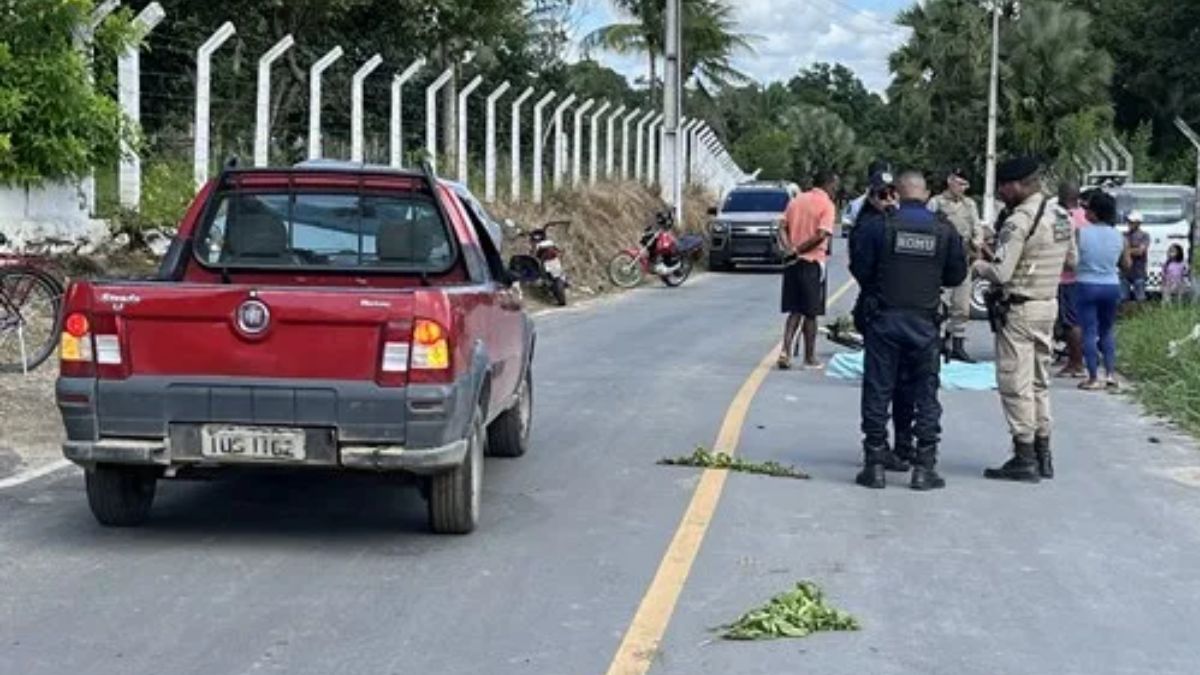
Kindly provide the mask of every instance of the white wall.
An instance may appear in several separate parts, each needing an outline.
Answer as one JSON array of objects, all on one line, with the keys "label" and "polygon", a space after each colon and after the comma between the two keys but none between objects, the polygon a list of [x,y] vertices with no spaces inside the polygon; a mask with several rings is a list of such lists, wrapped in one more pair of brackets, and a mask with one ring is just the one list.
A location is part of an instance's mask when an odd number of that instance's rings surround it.
[{"label": "white wall", "polygon": [[85,248],[92,248],[107,237],[108,231],[104,223],[88,217],[84,195],[79,185],[59,183],[31,189],[0,186],[0,231],[9,240],[4,249],[21,250],[49,239],[63,240],[72,244],[83,244]]}]

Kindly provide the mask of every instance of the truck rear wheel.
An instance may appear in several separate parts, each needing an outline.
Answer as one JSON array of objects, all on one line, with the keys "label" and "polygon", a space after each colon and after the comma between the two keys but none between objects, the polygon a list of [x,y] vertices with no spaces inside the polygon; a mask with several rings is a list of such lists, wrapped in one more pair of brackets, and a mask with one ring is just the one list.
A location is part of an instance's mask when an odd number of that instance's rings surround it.
[{"label": "truck rear wheel", "polygon": [[485,436],[482,411],[477,407],[471,424],[467,451],[462,464],[450,471],[432,476],[429,480],[428,516],[431,530],[438,534],[467,534],[473,531],[478,524],[481,502]]},{"label": "truck rear wheel", "polygon": [[99,465],[86,473],[85,481],[89,505],[96,520],[103,525],[117,527],[137,526],[143,524],[149,517],[155,494],[157,477],[151,468]]},{"label": "truck rear wheel", "polygon": [[488,454],[497,457],[515,458],[523,456],[528,448],[532,418],[533,390],[531,371],[527,369],[518,392],[516,403],[492,422],[488,429]]}]

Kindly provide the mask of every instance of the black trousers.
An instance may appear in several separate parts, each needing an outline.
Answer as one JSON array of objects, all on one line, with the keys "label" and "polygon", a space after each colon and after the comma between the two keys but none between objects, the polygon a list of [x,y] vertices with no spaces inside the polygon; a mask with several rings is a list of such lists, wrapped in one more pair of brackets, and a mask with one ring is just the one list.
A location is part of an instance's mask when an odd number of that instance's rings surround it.
[{"label": "black trousers", "polygon": [[938,400],[940,365],[940,336],[937,326],[931,318],[908,312],[890,310],[878,312],[865,331],[865,366],[861,404],[861,427],[867,448],[883,448],[887,445],[890,410],[895,402],[895,426],[898,439],[904,440],[904,432],[909,429],[919,447],[934,447],[940,441],[942,408]]}]

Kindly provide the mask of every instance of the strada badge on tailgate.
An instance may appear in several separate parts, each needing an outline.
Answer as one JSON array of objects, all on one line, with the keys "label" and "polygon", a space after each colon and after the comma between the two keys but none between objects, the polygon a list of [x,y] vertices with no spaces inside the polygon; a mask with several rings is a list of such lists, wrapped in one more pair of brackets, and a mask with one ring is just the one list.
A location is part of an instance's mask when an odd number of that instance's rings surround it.
[{"label": "strada badge on tailgate", "polygon": [[264,303],[256,299],[250,299],[242,303],[237,310],[236,321],[238,329],[245,334],[253,336],[259,335],[267,329],[270,319],[270,311]]}]

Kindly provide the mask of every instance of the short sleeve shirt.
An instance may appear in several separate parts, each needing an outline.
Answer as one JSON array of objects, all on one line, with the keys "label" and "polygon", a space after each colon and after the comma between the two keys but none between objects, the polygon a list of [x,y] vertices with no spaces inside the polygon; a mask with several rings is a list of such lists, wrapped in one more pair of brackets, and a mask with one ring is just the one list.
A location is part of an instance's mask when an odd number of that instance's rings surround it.
[{"label": "short sleeve shirt", "polygon": [[[1076,208],[1067,210],[1068,216],[1072,226],[1073,231],[1077,232],[1088,223],[1085,210],[1077,206]],[[1066,284],[1071,284],[1076,282],[1076,273],[1072,270],[1064,269],[1061,276],[1061,283]]]},{"label": "short sleeve shirt", "polygon": [[[1127,273],[1128,278],[1134,280],[1143,279],[1147,277],[1147,256],[1140,256],[1135,255],[1131,257],[1131,265]],[[1151,236],[1143,229],[1139,229],[1135,232],[1126,232],[1126,238],[1131,249],[1133,249],[1143,246],[1147,247],[1147,255],[1149,246],[1151,242]]]},{"label": "short sleeve shirt", "polygon": [[[818,188],[800,194],[791,200],[785,213],[785,220],[790,240],[793,245],[798,247],[821,231],[833,234],[837,207],[825,191]],[[800,255],[801,259],[821,263],[826,262],[828,248],[823,245]]]}]

